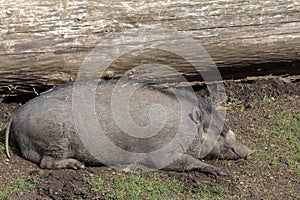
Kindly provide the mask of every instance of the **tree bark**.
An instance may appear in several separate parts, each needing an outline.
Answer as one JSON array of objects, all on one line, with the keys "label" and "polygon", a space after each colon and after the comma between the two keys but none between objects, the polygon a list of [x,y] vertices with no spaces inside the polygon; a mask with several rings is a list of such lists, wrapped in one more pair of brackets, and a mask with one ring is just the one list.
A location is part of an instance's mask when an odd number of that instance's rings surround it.
[{"label": "tree bark", "polygon": [[[99,43],[112,37],[119,38],[124,34],[130,32],[138,32],[143,29],[152,30],[162,28],[183,34],[195,41],[195,45],[201,45],[209,54],[218,67],[222,77],[227,79],[244,77],[256,75],[283,74],[300,74],[300,2],[296,0],[270,0],[254,1],[250,0],[180,1],[153,1],[149,0],[133,1],[118,0],[114,1],[78,0],[10,0],[0,2],[0,96],[29,95],[42,91],[45,85],[50,87],[56,84],[74,80],[83,62]],[[135,51],[123,56],[111,65],[105,75],[117,78],[121,76],[133,66],[158,62],[174,67],[189,80],[201,80],[197,71],[191,67],[190,63],[180,60],[177,55],[173,55],[168,52],[145,49],[146,43],[140,35],[128,45],[141,46],[141,51]],[[151,82],[161,82],[176,81],[177,74],[168,71],[157,74],[158,78],[153,80],[153,74],[155,70],[148,67],[149,71],[131,71],[133,77]],[[117,40],[112,45],[123,45],[124,41]],[[109,48],[106,52],[108,56],[114,48]]]}]

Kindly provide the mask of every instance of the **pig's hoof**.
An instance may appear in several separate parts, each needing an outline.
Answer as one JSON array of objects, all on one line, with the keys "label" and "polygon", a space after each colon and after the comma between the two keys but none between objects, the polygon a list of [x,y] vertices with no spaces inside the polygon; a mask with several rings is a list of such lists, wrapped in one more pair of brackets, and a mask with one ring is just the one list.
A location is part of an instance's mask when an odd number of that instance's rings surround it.
[{"label": "pig's hoof", "polygon": [[151,169],[143,165],[139,164],[129,164],[131,165],[120,166],[120,169],[125,172],[136,173],[140,173],[147,172],[151,171]]},{"label": "pig's hoof", "polygon": [[85,167],[85,165],[79,161],[75,159],[71,158],[67,159],[64,159],[56,162],[56,168],[60,169],[63,168],[76,169],[74,170],[79,169],[84,169]]},{"label": "pig's hoof", "polygon": [[219,170],[217,173],[218,175],[223,176],[227,176],[227,173],[223,172],[225,171]]},{"label": "pig's hoof", "polygon": [[207,168],[205,171],[208,173],[213,175],[217,177],[218,176],[227,176],[227,174],[223,171],[220,169],[216,167],[210,167],[212,168]]}]

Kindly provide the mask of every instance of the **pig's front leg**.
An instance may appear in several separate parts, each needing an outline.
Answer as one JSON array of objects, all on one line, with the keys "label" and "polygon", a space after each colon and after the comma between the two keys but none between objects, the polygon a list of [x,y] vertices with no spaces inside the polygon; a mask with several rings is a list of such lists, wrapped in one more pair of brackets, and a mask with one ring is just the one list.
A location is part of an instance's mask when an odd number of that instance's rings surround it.
[{"label": "pig's front leg", "polygon": [[175,161],[171,164],[165,168],[166,170],[183,171],[197,170],[201,172],[206,173],[212,174],[216,176],[220,175],[222,176],[227,175],[227,174],[217,167],[214,166],[203,162],[196,158],[192,156],[187,154],[184,154],[181,156]]}]

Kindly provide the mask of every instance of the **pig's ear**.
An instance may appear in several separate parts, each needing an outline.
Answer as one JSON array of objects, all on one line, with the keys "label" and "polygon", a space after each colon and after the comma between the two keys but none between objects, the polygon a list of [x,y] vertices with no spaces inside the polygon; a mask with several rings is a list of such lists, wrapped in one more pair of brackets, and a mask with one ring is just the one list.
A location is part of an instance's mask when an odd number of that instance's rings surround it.
[{"label": "pig's ear", "polygon": [[191,117],[193,121],[197,122],[195,123],[200,123],[201,121],[201,111],[198,109],[194,108],[192,111]]}]

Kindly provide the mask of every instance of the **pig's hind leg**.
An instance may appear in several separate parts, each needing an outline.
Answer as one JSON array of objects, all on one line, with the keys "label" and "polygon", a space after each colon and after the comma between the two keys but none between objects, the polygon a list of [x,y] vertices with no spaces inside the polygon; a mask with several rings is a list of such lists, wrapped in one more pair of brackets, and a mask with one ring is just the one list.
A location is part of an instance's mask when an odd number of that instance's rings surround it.
[{"label": "pig's hind leg", "polygon": [[40,162],[40,166],[41,168],[52,169],[61,169],[65,168],[74,169],[81,169],[85,168],[85,165],[79,161],[73,158],[72,158],[71,154],[64,145],[60,146],[61,145],[50,145],[44,152],[44,154]]},{"label": "pig's hind leg", "polygon": [[61,169],[65,168],[74,169],[81,169],[85,168],[85,165],[79,161],[73,158],[67,158],[59,160],[49,156],[43,156],[42,160],[41,161],[40,166],[41,168],[52,169]]}]

